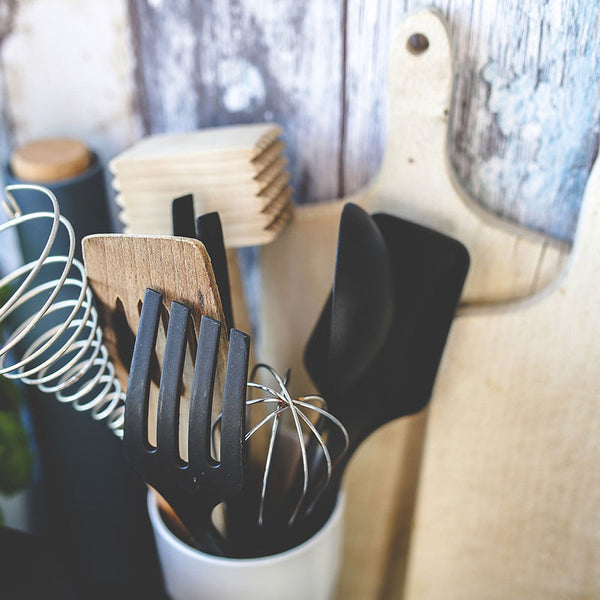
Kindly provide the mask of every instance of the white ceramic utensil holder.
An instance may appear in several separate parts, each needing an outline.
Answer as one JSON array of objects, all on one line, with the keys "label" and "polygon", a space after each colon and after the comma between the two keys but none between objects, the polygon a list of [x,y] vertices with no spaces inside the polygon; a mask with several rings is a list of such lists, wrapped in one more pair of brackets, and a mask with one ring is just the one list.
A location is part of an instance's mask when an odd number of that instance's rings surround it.
[{"label": "white ceramic utensil holder", "polygon": [[325,525],[312,537],[300,545],[288,551],[267,557],[244,559],[222,558],[206,554],[189,546],[176,537],[165,524],[156,503],[155,495],[150,491],[148,495],[148,508],[167,591],[172,600],[196,600],[209,598],[213,600],[238,600],[242,598],[259,598],[263,600],[331,600],[334,596],[340,568],[343,530],[344,494],[340,493],[336,507]]}]

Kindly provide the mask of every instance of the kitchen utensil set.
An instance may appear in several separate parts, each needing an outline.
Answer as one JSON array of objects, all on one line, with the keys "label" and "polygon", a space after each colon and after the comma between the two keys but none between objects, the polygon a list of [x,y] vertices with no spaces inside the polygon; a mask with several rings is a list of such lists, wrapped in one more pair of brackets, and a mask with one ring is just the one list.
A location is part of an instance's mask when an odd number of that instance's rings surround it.
[{"label": "kitchen utensil set", "polygon": [[225,243],[228,248],[265,244],[273,240],[292,215],[291,189],[288,184],[289,174],[285,171],[286,161],[282,154],[285,146],[279,139],[282,130],[278,125],[261,124],[217,128],[182,134],[153,136],[142,140],[111,161],[110,168],[114,175],[113,186],[118,193],[116,199],[122,210],[120,217],[124,224],[126,232],[165,235],[170,233],[171,199],[187,194],[193,194],[196,214],[201,214],[218,210],[223,224]]},{"label": "kitchen utensil set", "polygon": [[[88,319],[104,328],[106,344],[89,359],[92,365],[101,352],[100,362],[113,378],[100,374],[83,391],[99,381],[111,389],[92,404],[96,417],[110,416],[116,430],[121,432],[125,409],[124,446],[130,462],[173,509],[189,534],[188,542],[213,555],[260,556],[286,550],[304,541],[324,525],[335,505],[345,464],[363,439],[385,422],[420,410],[427,404],[446,337],[468,268],[468,254],[460,243],[423,227],[383,214],[371,216],[354,204],[347,204],[341,216],[334,286],[305,351],[307,369],[326,399],[313,395],[294,398],[287,389],[289,374],[284,378],[263,364],[277,384],[247,380],[251,338],[233,326],[227,259],[221,217],[226,231],[239,231],[251,210],[264,213],[262,187],[267,173],[282,168],[278,127],[250,126],[211,133],[216,144],[209,146],[209,132],[147,139],[113,161],[126,220],[143,229],[166,221],[158,212],[143,221],[137,194],[145,194],[148,207],[167,206],[164,199],[177,189],[196,192],[172,200],[173,232],[187,237],[132,234],[87,236],[83,241],[84,267],[98,302],[99,317],[91,305],[91,291],[83,288],[68,322],[31,345],[19,367],[40,356],[66,331],[81,309],[84,316],[71,327],[85,328]],[[60,384],[71,384],[79,377],[74,367],[89,348],[78,343],[72,360],[60,362]],[[223,537],[212,524],[212,508],[225,501],[227,536]],[[270,435],[262,438],[262,459],[251,464],[246,455],[251,437],[256,448],[258,431],[270,429]],[[267,408],[246,429],[246,407]],[[30,331],[28,322],[9,341],[8,350]],[[279,174],[264,189],[287,184],[287,177]],[[196,206],[220,208],[194,219]],[[194,182],[185,174],[197,164],[202,165]],[[259,398],[247,398],[247,387],[268,394]],[[47,368],[48,360],[35,370],[21,371],[21,378]],[[221,181],[225,173],[234,173],[235,183]],[[18,300],[17,296],[1,309],[8,313]],[[129,385],[124,409],[120,388]],[[248,210],[233,210],[243,197]],[[250,186],[238,178],[253,173]],[[68,267],[56,284],[67,282]],[[55,206],[54,224],[62,223]],[[242,243],[230,234],[229,245]],[[22,274],[40,268],[29,264]],[[88,337],[100,343],[99,332]],[[269,489],[283,487],[270,497]]]},{"label": "kitchen utensil set", "polygon": [[[291,215],[290,193],[278,128],[266,125],[151,138],[122,154],[112,165],[123,220],[130,232],[168,234],[170,199],[193,191],[173,207],[176,234],[202,241],[183,248],[181,237],[155,243],[148,237],[89,246],[89,268],[102,300],[97,318],[84,281],[73,283],[69,268],[81,271],[71,252],[55,262],[46,253],[0,282],[22,282],[0,311],[0,319],[31,308],[31,315],[0,350],[2,362],[11,348],[27,347],[18,365],[0,367],[13,377],[56,391],[59,398],[108,421],[122,432],[123,398],[109,355],[114,358],[121,385],[130,380],[124,441],[129,457],[169,499],[194,535],[188,540],[209,552],[251,556],[297,544],[325,521],[335,499],[344,468],[362,440],[383,424],[426,407],[469,261],[465,248],[453,239],[387,214],[369,215],[348,204],[342,214],[332,292],[305,348],[303,344],[320,308],[309,299],[329,276],[327,246],[333,239],[331,224],[341,209],[326,205],[304,211],[288,240],[263,254],[266,327],[270,358],[289,360],[288,344],[305,350],[306,368],[328,401],[327,408],[346,425],[348,452],[336,456],[337,436],[325,430],[324,418],[301,420],[299,431],[283,422],[284,409],[291,413],[308,399],[291,396],[287,374],[270,387],[260,384],[269,397],[245,400],[247,370],[249,341],[233,329],[227,357],[227,335],[233,319],[228,303],[226,260],[218,233],[222,218],[228,248],[269,242]],[[564,370],[564,351],[583,343],[565,331],[562,345],[542,343],[548,322],[572,324],[574,314],[589,318],[585,348],[594,350],[593,259],[594,205],[588,202],[577,256],[567,279],[526,304],[506,307],[503,314],[463,318],[452,338],[457,341],[441,373],[440,397],[427,424],[427,455],[419,474],[419,506],[403,512],[419,522],[411,537],[407,595],[434,597],[476,589],[539,590],[538,581],[557,590],[593,587],[594,570],[572,550],[590,551],[576,535],[570,544],[555,544],[543,564],[529,559],[549,535],[596,518],[588,486],[572,486],[574,477],[587,482],[597,456],[594,445],[579,453],[575,471],[560,468],[572,454],[568,441],[588,437],[597,379],[585,359]],[[389,150],[376,185],[354,196],[370,212],[396,212],[462,239],[473,252],[472,271],[463,299],[468,308],[530,296],[553,280],[566,250],[483,220],[458,199],[447,172],[444,145],[451,86],[450,48],[443,23],[429,12],[412,15],[404,22],[390,56]],[[386,468],[391,474],[386,486],[376,487],[378,511],[364,511],[374,494],[353,503],[361,513],[378,512],[387,520],[385,487],[410,496],[388,467],[419,465],[419,459],[394,425],[377,442],[388,441],[356,471],[367,488]],[[257,488],[248,488],[247,444],[259,428],[244,422],[244,405],[273,405],[259,425],[271,431]],[[245,528],[234,518],[225,541],[213,530],[208,513],[221,497],[231,506],[249,499],[258,507],[256,527]],[[388,543],[383,552],[362,534],[354,536],[365,550],[356,552],[349,587],[382,562],[397,565]],[[207,596],[217,596],[231,579],[230,562],[201,554],[208,564],[200,578],[217,582]],[[262,525],[280,523],[290,505],[294,527],[256,550],[248,538]],[[552,494],[532,494],[532,486],[559,478],[578,506],[558,502]],[[290,467],[291,483],[277,502],[268,501],[267,491],[277,487],[277,457]],[[578,397],[562,430],[548,399],[564,404],[565,388]],[[200,553],[185,548],[168,566],[180,581],[181,563],[191,572]],[[525,565],[530,577],[506,578],[499,566],[509,554],[520,573]],[[428,40],[428,52],[412,53],[405,42],[417,30]],[[64,310],[68,321],[46,334],[36,328]],[[37,272],[56,268],[58,274],[47,287],[35,286]],[[6,229],[30,219],[12,204]],[[48,245],[63,222],[56,212],[30,217],[53,220]],[[299,441],[296,451],[279,453],[290,430]],[[510,350],[516,339],[525,350],[514,355],[498,353],[498,339]],[[312,580],[318,565],[299,562],[301,577]],[[394,506],[394,536],[406,539],[398,527],[400,508]],[[280,579],[289,577],[275,556],[272,565]],[[511,510],[489,510],[498,496]],[[99,323],[107,328],[107,347],[100,345]],[[555,374],[554,380],[538,386],[540,372]],[[409,458],[387,461],[403,445]],[[525,452],[504,452],[522,439]],[[300,552],[325,536],[320,535],[294,549]],[[216,411],[208,409],[214,380]],[[222,391],[218,373],[228,363]],[[291,496],[300,489],[301,512]],[[75,289],[74,298],[63,304],[64,293]],[[208,445],[220,438],[220,455]],[[253,588],[242,583],[236,598]],[[589,191],[598,192],[596,171]],[[549,561],[571,567],[548,569]],[[485,403],[492,392],[503,400]],[[506,543],[493,536],[501,527]],[[507,514],[518,527],[505,527]],[[262,573],[254,562],[250,577]],[[490,406],[500,411],[490,421]],[[531,398],[518,394],[519,383]],[[240,571],[251,563],[237,560]],[[195,366],[184,357],[196,354]],[[203,216],[194,224],[194,209]],[[530,524],[523,539],[522,522]]]}]

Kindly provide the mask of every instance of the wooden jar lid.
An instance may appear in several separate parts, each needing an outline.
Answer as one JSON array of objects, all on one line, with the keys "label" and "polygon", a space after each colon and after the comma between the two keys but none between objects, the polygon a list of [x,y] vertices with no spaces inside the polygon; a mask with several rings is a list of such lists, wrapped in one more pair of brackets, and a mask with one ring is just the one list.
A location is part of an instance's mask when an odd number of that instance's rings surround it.
[{"label": "wooden jar lid", "polygon": [[90,152],[86,145],[80,141],[69,138],[48,138],[34,141],[20,147],[11,156],[10,165],[14,176],[20,179],[32,182],[50,182],[73,177],[82,173],[89,167],[91,158]]}]

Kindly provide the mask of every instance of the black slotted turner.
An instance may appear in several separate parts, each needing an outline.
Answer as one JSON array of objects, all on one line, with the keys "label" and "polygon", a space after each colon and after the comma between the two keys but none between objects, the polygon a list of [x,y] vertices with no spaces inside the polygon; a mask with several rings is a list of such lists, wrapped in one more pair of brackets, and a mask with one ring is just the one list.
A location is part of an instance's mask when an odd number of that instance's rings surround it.
[{"label": "black slotted turner", "polygon": [[220,462],[211,457],[211,410],[221,323],[204,315],[201,320],[190,401],[189,422],[188,463],[179,457],[179,409],[186,344],[190,341],[190,309],[176,302],[172,303],[160,381],[157,428],[157,444],[154,448],[148,441],[148,408],[151,380],[152,360],[160,318],[162,298],[158,292],[146,289],[131,368],[125,410],[124,445],[126,456],[147,482],[163,496],[189,531],[198,547],[209,554],[224,555],[223,541],[211,523],[211,512],[219,502],[230,500],[240,493],[243,485],[246,459],[244,441],[246,391],[250,339],[248,335],[235,329],[231,330],[222,405]]}]

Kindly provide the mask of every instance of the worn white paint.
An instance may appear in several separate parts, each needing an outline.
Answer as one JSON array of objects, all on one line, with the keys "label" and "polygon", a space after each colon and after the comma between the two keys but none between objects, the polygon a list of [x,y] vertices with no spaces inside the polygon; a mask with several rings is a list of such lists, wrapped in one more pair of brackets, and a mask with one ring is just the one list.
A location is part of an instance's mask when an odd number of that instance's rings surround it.
[{"label": "worn white paint", "polygon": [[[137,92],[139,97],[141,82],[142,88],[152,91],[148,94],[141,94],[141,107],[145,114],[152,114],[152,119],[146,118],[144,122],[145,133],[154,133],[188,131],[197,127],[198,97],[195,88],[197,33],[196,24],[188,17],[183,4],[171,4],[166,8],[161,0],[149,3],[137,2],[130,4],[130,16],[136,29],[136,48],[138,67],[141,74]],[[151,15],[154,11],[161,15],[160,26],[156,26],[145,12],[140,14],[140,18],[136,19],[137,11],[149,10]],[[153,65],[151,71],[146,68],[147,64]],[[148,38],[157,46],[147,43]]]},{"label": "worn white paint", "polygon": [[348,1],[347,31],[346,96],[344,155],[344,191],[349,194],[364,185],[379,168],[383,151],[385,126],[382,94],[390,35],[407,10],[433,5],[447,16],[453,39],[457,73],[453,104],[450,108],[450,158],[459,179],[471,196],[493,212],[567,240],[571,239],[590,166],[595,155],[600,117],[600,81],[597,76],[600,60],[600,46],[597,42],[600,14],[598,2],[565,1],[549,3],[527,2],[493,3],[469,0],[408,0],[403,3],[394,0],[366,1]]},{"label": "worn white paint", "polygon": [[341,103],[343,10],[340,3],[302,2],[287,0],[283,2],[239,3],[190,3],[174,5],[166,3],[130,2],[139,66],[140,99],[146,130],[152,132],[247,122],[274,121],[284,123],[284,140],[291,160],[290,170],[299,201],[323,200],[338,195],[340,139],[340,131],[343,108]]},{"label": "worn white paint", "polygon": [[[188,130],[197,126],[255,120],[276,120],[284,124],[294,183],[299,201],[323,200],[358,189],[377,171],[382,153],[386,111],[382,93],[390,33],[406,10],[425,4],[424,0],[349,1],[346,9],[314,0],[213,5],[143,0],[127,4],[134,23],[141,95],[137,99],[148,131]],[[600,47],[593,40],[598,27],[598,3],[570,0],[549,5],[532,2],[494,6],[484,2],[435,0],[434,4],[449,16],[459,66],[455,102],[451,110],[452,162],[472,196],[494,211],[568,239],[572,230],[595,147],[600,110],[598,70]],[[52,1],[22,0],[17,3],[16,21],[0,53],[16,142],[43,134],[66,133],[84,137],[107,157],[140,135],[132,83],[132,48],[125,0]]]},{"label": "worn white paint", "polygon": [[244,59],[227,59],[220,62],[217,67],[217,73],[223,87],[223,105],[228,112],[233,113],[252,110],[254,106],[264,107],[266,92],[264,82],[258,69]]},{"label": "worn white paint", "polygon": [[452,158],[453,165],[472,196],[494,211],[563,239],[571,240],[575,227],[579,208],[595,152],[600,118],[600,81],[596,75],[600,64],[600,47],[597,42],[600,14],[598,2],[565,1],[561,2],[512,2],[493,5],[462,0],[447,3],[458,59],[464,72],[457,83],[457,93],[451,113],[456,150]]}]

